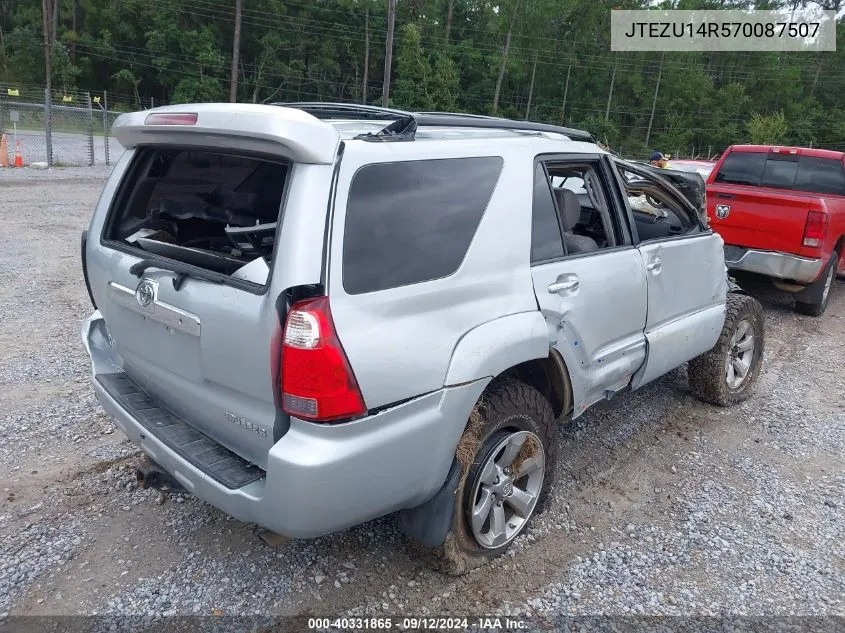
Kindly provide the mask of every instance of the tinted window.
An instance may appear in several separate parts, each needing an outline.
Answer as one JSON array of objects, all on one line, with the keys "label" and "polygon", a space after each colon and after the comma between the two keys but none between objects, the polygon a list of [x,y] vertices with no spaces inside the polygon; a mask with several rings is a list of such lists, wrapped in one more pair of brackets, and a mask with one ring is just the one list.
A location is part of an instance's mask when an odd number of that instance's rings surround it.
[{"label": "tinted window", "polygon": [[759,185],[766,162],[767,154],[758,152],[731,152],[722,164],[715,178],[715,182],[730,184]]},{"label": "tinted window", "polygon": [[501,171],[503,160],[499,157],[486,157],[389,163],[366,166],[354,176],[350,189],[346,216],[343,252],[343,285],[348,294],[358,294],[392,288],[448,276],[458,269],[481,220]]},{"label": "tinted window", "polygon": [[775,154],[768,157],[760,183],[763,187],[791,189],[795,180],[796,174],[798,167],[797,156],[793,155],[788,155],[780,156]]},{"label": "tinted window", "polygon": [[544,261],[562,257],[564,254],[559,222],[555,205],[544,168],[542,164],[537,164],[535,169],[532,222],[532,262]]},{"label": "tinted window", "polygon": [[794,189],[807,192],[845,195],[845,173],[841,160],[802,156],[799,160],[796,180],[794,185]]}]

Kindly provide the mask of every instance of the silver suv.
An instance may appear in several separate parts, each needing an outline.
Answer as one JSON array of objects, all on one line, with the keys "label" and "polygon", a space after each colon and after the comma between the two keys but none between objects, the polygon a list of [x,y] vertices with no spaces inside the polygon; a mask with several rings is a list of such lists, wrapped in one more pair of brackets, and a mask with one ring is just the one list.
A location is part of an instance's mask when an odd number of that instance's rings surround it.
[{"label": "silver suv", "polygon": [[711,404],[728,405],[747,396],[759,375],[765,330],[760,305],[733,286],[726,273],[722,241],[683,194],[655,173],[605,152],[584,132],[549,125],[437,113],[411,113],[360,106],[302,103],[273,105],[198,104],[167,107],[120,116],[113,133],[126,149],[103,191],[82,244],[84,276],[96,311],[82,328],[97,397],[125,434],[166,474],[191,492],[235,517],[289,537],[317,537],[394,512],[404,533],[439,556],[445,570],[458,574],[502,553],[541,507],[554,479],[560,426],[622,390],[637,389],[687,361],[690,390]]}]

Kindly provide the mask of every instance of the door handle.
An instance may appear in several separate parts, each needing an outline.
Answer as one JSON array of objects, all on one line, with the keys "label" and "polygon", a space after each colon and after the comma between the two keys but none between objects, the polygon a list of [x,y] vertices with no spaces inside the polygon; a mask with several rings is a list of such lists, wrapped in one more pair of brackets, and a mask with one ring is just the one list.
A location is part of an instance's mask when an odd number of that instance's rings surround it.
[{"label": "door handle", "polygon": [[576,278],[572,280],[557,282],[553,283],[548,286],[548,292],[551,294],[555,294],[564,291],[573,290],[577,288],[580,283]]},{"label": "door handle", "polygon": [[650,272],[659,273],[662,267],[662,259],[655,259],[646,266],[647,270]]}]

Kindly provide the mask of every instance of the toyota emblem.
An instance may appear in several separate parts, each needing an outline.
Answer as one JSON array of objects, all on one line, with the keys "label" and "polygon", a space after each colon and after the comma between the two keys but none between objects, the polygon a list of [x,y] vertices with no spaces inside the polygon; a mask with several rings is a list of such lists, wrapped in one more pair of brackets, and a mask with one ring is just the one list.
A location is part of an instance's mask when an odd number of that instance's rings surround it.
[{"label": "toyota emblem", "polygon": [[136,290],[135,296],[137,301],[140,306],[145,307],[149,306],[154,300],[155,293],[153,284],[149,281],[145,280],[140,283]]},{"label": "toyota emblem", "polygon": [[716,206],[715,214],[718,219],[725,219],[729,215],[731,206],[721,204]]}]

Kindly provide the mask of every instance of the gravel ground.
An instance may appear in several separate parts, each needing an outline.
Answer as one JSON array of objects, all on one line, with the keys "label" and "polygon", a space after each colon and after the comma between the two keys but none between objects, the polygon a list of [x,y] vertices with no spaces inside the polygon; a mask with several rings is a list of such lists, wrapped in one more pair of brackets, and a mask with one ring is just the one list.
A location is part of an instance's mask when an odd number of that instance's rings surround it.
[{"label": "gravel ground", "polygon": [[721,409],[701,404],[689,395],[683,367],[644,389],[595,408],[561,430],[563,445],[558,483],[546,509],[506,556],[460,579],[442,576],[405,552],[391,516],[314,541],[292,541],[273,549],[258,538],[256,528],[238,522],[191,496],[136,489],[132,468],[140,455],[102,412],[88,385],[89,366],[79,338],[80,325],[90,309],[79,266],[79,239],[108,171],[104,168],[0,171],[0,348],[0,488],[0,614],[25,615],[105,614],[118,618],[187,614],[424,615],[519,615],[551,620],[570,615],[845,615],[845,372],[845,283],[837,281],[828,314],[818,320],[793,313],[789,298],[754,280],[742,280],[765,304],[768,337],[764,371],[755,397],[735,408]]},{"label": "gravel ground", "polygon": [[[90,144],[89,137],[83,134],[59,132],[54,131],[51,137],[53,161],[54,165],[75,166],[88,166],[90,161]],[[18,138],[21,144],[21,153],[23,161],[27,165],[37,162],[47,162],[47,156],[46,137],[43,131],[22,130],[18,132]],[[96,135],[93,142],[94,160],[98,168],[106,165],[105,140],[101,135]],[[109,159],[112,164],[122,151],[122,147],[115,138],[109,136]],[[8,138],[10,163],[14,158],[14,144],[11,132]]]}]

